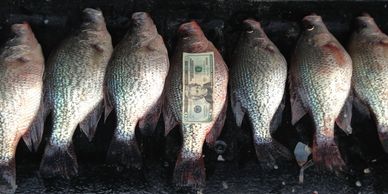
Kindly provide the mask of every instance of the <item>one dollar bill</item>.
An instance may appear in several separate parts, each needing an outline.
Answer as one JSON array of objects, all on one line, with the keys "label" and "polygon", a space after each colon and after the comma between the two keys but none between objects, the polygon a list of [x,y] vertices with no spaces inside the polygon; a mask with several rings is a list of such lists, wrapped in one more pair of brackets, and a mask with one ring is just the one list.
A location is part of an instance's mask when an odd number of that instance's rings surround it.
[{"label": "one dollar bill", "polygon": [[205,53],[183,53],[183,103],[182,110],[183,108],[182,121],[183,123],[210,122],[213,120],[213,90],[214,82],[213,84],[214,64],[214,52],[207,52]]}]

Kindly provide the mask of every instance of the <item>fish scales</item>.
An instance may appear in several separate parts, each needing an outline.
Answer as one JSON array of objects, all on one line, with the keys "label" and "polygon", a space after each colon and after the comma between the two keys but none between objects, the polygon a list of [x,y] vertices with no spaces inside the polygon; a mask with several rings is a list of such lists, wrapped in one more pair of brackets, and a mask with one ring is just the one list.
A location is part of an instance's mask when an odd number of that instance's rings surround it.
[{"label": "fish scales", "polygon": [[295,50],[291,65],[291,74],[290,78],[291,84],[290,88],[292,97],[291,101],[293,112],[293,125],[305,114],[309,113],[313,118],[315,125],[315,134],[313,144],[313,160],[320,166],[333,170],[343,169],[344,164],[337,146],[334,140],[334,126],[349,95],[352,72],[352,62],[345,50],[335,38],[327,29],[320,16],[314,15],[308,15],[303,20],[305,29],[298,41]]},{"label": "fish scales", "polygon": [[243,24],[247,30],[242,33],[233,57],[233,66],[231,71],[230,86],[233,110],[236,118],[240,118],[238,122],[239,127],[245,113],[248,117],[253,129],[253,135],[257,156],[263,167],[272,169],[275,164],[274,159],[284,155],[286,158],[290,155],[285,147],[278,143],[271,136],[271,122],[283,98],[287,76],[287,66],[286,61],[274,44],[270,41],[262,29],[259,22],[251,19],[246,19]]},{"label": "fish scales", "polygon": [[[104,18],[100,10],[95,10],[87,7],[83,12],[83,23],[80,30],[63,41],[55,51],[51,54],[47,63],[48,68],[45,75],[44,86],[45,97],[44,98],[44,117],[52,112],[52,133],[45,149],[40,168],[41,174],[46,177],[52,177],[57,176],[69,178],[77,174],[77,169],[78,165],[72,145],[72,138],[75,130],[79,124],[81,128],[91,141],[98,121],[102,113],[101,108],[103,101],[103,84],[105,72],[107,65],[113,50],[110,35],[106,28]],[[89,117],[90,114],[95,114],[95,117]],[[84,123],[90,123],[90,125],[84,125]]]},{"label": "fish scales", "polygon": [[[138,123],[151,123],[151,126],[155,127],[160,114],[159,104],[163,91],[165,80],[168,73],[169,65],[167,50],[164,44],[162,37],[158,34],[157,29],[149,15],[144,12],[137,12],[132,15],[132,27],[116,47],[107,71],[106,80],[107,98],[112,107],[116,110],[117,124],[111,144],[109,149],[107,158],[109,162],[114,164],[121,169],[122,167],[129,168],[140,168],[142,164],[140,151],[136,141],[135,133],[135,129]],[[142,132],[146,129],[141,129]]]},{"label": "fish scales", "polygon": [[33,122],[39,108],[42,94],[43,82],[44,60],[41,48],[34,35],[30,27],[26,22],[22,24],[14,24],[11,29],[15,35],[11,40],[7,41],[1,51],[0,58],[0,136],[0,192],[9,193],[13,193],[16,188],[15,155],[16,149],[20,138],[27,133],[30,126]]},{"label": "fish scales", "polygon": [[381,31],[371,16],[365,14],[365,15],[357,17],[356,22],[357,20],[356,30],[353,34],[349,46],[349,52],[353,61],[353,85],[355,96],[361,100],[363,104],[365,104],[374,115],[378,130],[379,137],[385,151],[388,152],[388,88],[385,83],[388,83],[388,36]]},{"label": "fish scales", "polygon": [[[180,37],[174,54],[171,60],[172,67],[167,79],[166,90],[166,95],[163,115],[166,125],[165,129],[167,134],[175,125],[179,124],[183,140],[182,146],[176,164],[174,172],[174,182],[177,187],[190,187],[195,188],[205,186],[205,172],[202,154],[203,143],[209,139],[208,143],[212,144],[217,137],[208,137],[214,133],[218,136],[224,122],[224,118],[217,118],[225,112],[228,77],[228,69],[221,56],[212,43],[208,41],[200,28],[196,22],[192,21],[181,25],[178,30]],[[182,63],[183,52],[192,53],[214,52],[214,63],[213,92],[213,104],[212,121],[207,123],[182,123],[182,94],[183,90],[182,73],[183,68]],[[217,131],[212,134],[211,130]]]}]

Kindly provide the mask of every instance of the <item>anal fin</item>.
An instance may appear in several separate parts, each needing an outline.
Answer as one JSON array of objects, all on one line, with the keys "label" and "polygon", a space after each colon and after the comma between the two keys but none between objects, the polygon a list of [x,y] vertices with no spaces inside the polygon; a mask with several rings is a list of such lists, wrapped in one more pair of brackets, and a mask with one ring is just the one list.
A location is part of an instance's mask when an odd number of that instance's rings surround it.
[{"label": "anal fin", "polygon": [[151,135],[154,131],[158,123],[160,117],[162,106],[162,102],[163,96],[161,96],[157,101],[146,114],[144,117],[139,120],[139,128],[143,135]]},{"label": "anal fin", "polygon": [[102,101],[97,104],[97,105],[84,119],[83,121],[79,123],[79,125],[82,131],[83,131],[90,141],[93,139],[97,126],[102,114],[104,107],[103,108],[103,103]]}]

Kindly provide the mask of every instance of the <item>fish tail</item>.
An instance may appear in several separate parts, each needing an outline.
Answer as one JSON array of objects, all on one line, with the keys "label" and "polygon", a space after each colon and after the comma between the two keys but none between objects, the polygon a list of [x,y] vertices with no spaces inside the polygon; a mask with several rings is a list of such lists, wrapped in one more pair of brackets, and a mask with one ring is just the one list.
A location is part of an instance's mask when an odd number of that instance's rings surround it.
[{"label": "fish tail", "polygon": [[380,126],[379,124],[378,129],[378,136],[383,148],[386,153],[388,153],[388,126]]},{"label": "fish tail", "polygon": [[48,178],[53,177],[61,177],[66,179],[70,179],[70,178],[78,175],[78,165],[75,153],[72,144],[65,146],[61,146],[55,145],[48,143],[45,150],[40,166],[40,174],[44,177]]},{"label": "fish tail", "polygon": [[[318,167],[325,168],[331,171],[342,171],[345,166],[345,163],[341,156],[340,150],[335,142],[334,137],[334,129],[330,128],[326,128],[322,130],[318,130],[318,131],[315,135],[313,141],[312,151],[312,155],[314,162]],[[325,134],[320,132],[325,131]]]},{"label": "fish tail", "polygon": [[255,141],[255,149],[257,158],[262,168],[262,169],[267,170],[276,168],[276,160],[280,159],[284,159],[288,160],[292,158],[292,156],[290,152],[287,148],[277,141],[271,138],[270,140],[264,141]]},{"label": "fish tail", "polygon": [[205,180],[206,178],[204,162],[203,157],[195,158],[196,159],[190,158],[183,158],[179,155],[175,166],[173,178],[175,184],[177,188],[182,189],[199,189],[204,187],[205,185]]},{"label": "fish tail", "polygon": [[112,140],[108,151],[107,158],[107,162],[111,164],[115,167],[116,167],[117,171],[121,171],[123,168],[128,169],[136,169],[138,170],[142,168],[142,156],[135,137],[130,140],[117,138],[115,135]]},{"label": "fish tail", "polygon": [[13,159],[7,162],[0,162],[0,193],[14,193],[17,187],[16,182],[16,177],[15,160]]}]

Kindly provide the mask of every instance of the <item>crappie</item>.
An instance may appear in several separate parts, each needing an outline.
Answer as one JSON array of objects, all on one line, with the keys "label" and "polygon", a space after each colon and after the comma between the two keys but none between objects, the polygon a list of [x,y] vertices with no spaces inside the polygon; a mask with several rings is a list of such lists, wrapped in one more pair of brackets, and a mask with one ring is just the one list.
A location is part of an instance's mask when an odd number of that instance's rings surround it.
[{"label": "crappie", "polygon": [[352,74],[352,62],[350,57],[345,50],[331,33],[327,29],[320,16],[314,15],[309,15],[303,18],[304,29],[298,41],[291,61],[290,74],[290,88],[292,115],[292,124],[295,125],[307,112],[312,118],[315,125],[315,134],[313,140],[312,152],[314,161],[318,166],[322,166],[332,170],[339,170],[345,165],[338,148],[334,140],[334,127],[336,122],[341,129],[348,133],[350,128],[349,119],[351,115],[351,110],[344,108],[343,116],[339,116],[342,108],[349,94]]},{"label": "crappie", "polygon": [[388,36],[382,32],[376,24],[373,18],[366,14],[356,18],[357,28],[351,38],[349,46],[349,53],[353,62],[353,81],[352,81],[355,97],[355,107],[363,110],[363,106],[367,108],[365,113],[371,112],[376,122],[380,141],[386,153],[388,153],[388,73]]},{"label": "crappie", "polygon": [[[213,144],[220,133],[224,123],[227,103],[227,95],[228,69],[222,57],[212,43],[207,40],[201,29],[195,21],[181,24],[178,30],[179,38],[176,49],[171,61],[172,67],[167,79],[165,92],[166,96],[163,108],[163,113],[165,124],[165,132],[166,134],[179,123],[183,139],[183,144],[176,162],[173,178],[175,185],[179,187],[202,187],[205,183],[205,176],[204,161],[202,155],[202,150],[205,139],[207,143]],[[190,53],[214,52],[214,75],[213,80],[214,84],[213,91],[213,108],[212,121],[207,123],[182,123],[182,92],[183,88],[182,71],[183,70],[182,63],[183,52]]]},{"label": "crappie", "polygon": [[63,41],[60,45],[50,56],[47,63],[47,70],[45,74],[44,85],[44,99],[43,118],[51,112],[53,125],[52,132],[45,149],[40,168],[41,174],[46,177],[57,176],[68,178],[77,174],[78,168],[76,157],[73,149],[72,142],[73,134],[78,124],[91,141],[94,134],[95,129],[103,111],[103,84],[106,67],[110,58],[113,49],[110,35],[107,31],[102,11],[86,8],[83,12],[83,23],[80,30],[74,35]]},{"label": "crappie", "polygon": [[106,94],[107,108],[113,108],[116,110],[117,124],[108,152],[107,161],[121,167],[129,167],[140,168],[142,163],[142,159],[135,135],[135,129],[138,123],[142,132],[148,133],[155,128],[159,118],[161,110],[161,98],[169,67],[168,53],[163,41],[162,37],[158,34],[157,29],[150,16],[144,12],[137,12],[132,15],[132,24],[131,28],[122,40],[116,46],[106,74]]},{"label": "crappie", "polygon": [[16,188],[15,155],[17,144],[21,137],[27,132],[35,117],[38,111],[41,101],[43,82],[44,60],[41,48],[28,24],[13,24],[12,29],[15,36],[5,44],[0,52],[0,147],[0,193],[13,193]]},{"label": "crappie", "polygon": [[[246,19],[244,25],[246,31],[242,33],[233,57],[233,65],[230,75],[230,87],[232,107],[236,120],[238,126],[240,127],[245,113],[249,118],[250,123],[253,129],[253,136],[257,157],[262,167],[269,168],[273,168],[276,164],[275,159],[283,156],[287,158],[291,158],[291,154],[289,153],[288,149],[271,137],[278,126],[271,126],[271,122],[274,118],[274,123],[280,123],[284,105],[281,104],[284,93],[287,76],[287,65],[286,61],[275,45],[271,42],[262,29],[260,23],[251,19]],[[279,110],[276,114],[276,112],[279,106]]]}]

